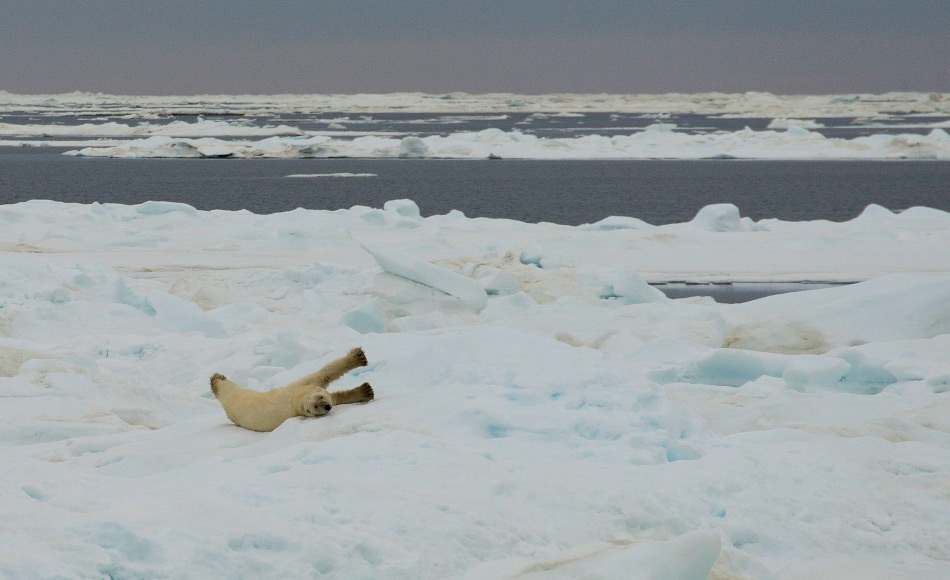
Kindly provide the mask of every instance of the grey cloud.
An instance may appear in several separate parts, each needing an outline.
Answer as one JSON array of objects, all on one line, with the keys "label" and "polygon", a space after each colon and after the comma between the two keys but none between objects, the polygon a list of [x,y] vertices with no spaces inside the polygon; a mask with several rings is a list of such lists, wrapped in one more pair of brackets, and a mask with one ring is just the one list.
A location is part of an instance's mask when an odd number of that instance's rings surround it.
[{"label": "grey cloud", "polygon": [[0,88],[16,92],[50,92],[76,89],[144,93],[225,92],[384,92],[400,90],[544,92],[548,91],[637,92],[716,90],[770,90],[774,92],[844,92],[898,90],[950,90],[950,70],[942,61],[950,49],[945,31],[950,23],[950,2],[925,0],[900,3],[882,0],[777,2],[773,1],[572,1],[556,0],[464,1],[388,0],[314,1],[180,0],[174,3],[104,0],[28,2],[0,0]]}]

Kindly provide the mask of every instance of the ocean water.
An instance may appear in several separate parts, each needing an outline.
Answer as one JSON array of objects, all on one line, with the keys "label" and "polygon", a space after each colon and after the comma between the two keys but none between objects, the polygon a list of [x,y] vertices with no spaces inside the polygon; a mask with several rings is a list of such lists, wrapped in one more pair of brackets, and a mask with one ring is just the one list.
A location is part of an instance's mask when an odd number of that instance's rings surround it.
[{"label": "ocean water", "polygon": [[[594,222],[612,215],[633,216],[657,225],[689,221],[703,205],[734,202],[744,216],[798,221],[820,219],[843,221],[854,217],[872,202],[896,210],[921,205],[950,211],[950,163],[935,161],[823,161],[633,160],[598,161],[383,159],[202,160],[184,159],[94,159],[67,157],[54,148],[4,148],[0,150],[0,205],[35,199],[82,203],[139,203],[150,200],[177,201],[202,209],[250,210],[255,213],[274,213],[301,208],[334,210],[359,205],[380,207],[390,199],[409,198],[418,203],[424,215],[442,214],[456,208],[470,217],[506,218],[529,222],[544,221],[572,225]],[[287,177],[294,174],[373,174],[366,177]]]},{"label": "ocean water", "polygon": [[[0,205],[38,198],[77,203],[106,202],[133,204],[151,200],[181,201],[200,209],[248,210],[266,214],[302,208],[332,210],[361,205],[380,207],[390,199],[409,198],[416,202],[425,216],[457,209],[472,217],[508,218],[528,222],[546,221],[570,225],[594,222],[612,215],[633,216],[657,225],[688,221],[706,204],[735,203],[743,216],[799,221],[821,219],[841,221],[853,218],[872,202],[894,210],[921,205],[950,211],[950,163],[935,161],[776,161],[716,159],[698,160],[616,160],[278,159],[255,160],[197,159],[94,159],[63,156],[62,152],[79,147],[9,147],[0,138]],[[335,131],[344,139],[379,131],[395,135],[439,135],[492,128],[546,137],[629,134],[658,122],[675,124],[678,132],[700,134],[744,129],[765,130],[773,119],[688,114],[646,115],[623,113],[590,113],[582,115],[370,113],[273,114],[237,118],[230,115],[171,115],[147,119],[112,116],[107,110],[97,113],[30,113],[0,110],[0,122],[18,125],[68,125],[111,123],[160,125],[177,121],[192,123],[203,119],[254,126],[289,125],[305,131]],[[928,124],[948,120],[944,117],[890,116],[870,121],[856,117],[820,118],[812,130],[829,137],[854,137],[885,133],[926,133]],[[289,175],[372,174],[361,177],[293,177]],[[33,142],[64,141],[63,137],[32,136]]]}]

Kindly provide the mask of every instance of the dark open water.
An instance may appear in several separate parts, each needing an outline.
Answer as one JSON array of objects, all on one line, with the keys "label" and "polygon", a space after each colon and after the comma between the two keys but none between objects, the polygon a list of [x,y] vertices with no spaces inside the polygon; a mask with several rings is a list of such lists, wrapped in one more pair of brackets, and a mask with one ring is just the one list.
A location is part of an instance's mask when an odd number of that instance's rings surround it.
[{"label": "dark open water", "polygon": [[[950,163],[937,161],[831,161],[627,160],[595,161],[375,159],[214,160],[170,159],[98,159],[65,157],[55,148],[0,148],[0,205],[39,198],[78,203],[105,202],[135,204],[150,200],[180,201],[201,209],[246,209],[256,213],[273,213],[299,208],[338,209],[360,204],[379,208],[390,199],[409,198],[418,203],[424,215],[442,214],[457,208],[470,217],[509,218],[529,222],[545,221],[573,225],[593,222],[611,215],[633,216],[657,225],[688,221],[706,204],[728,202],[738,206],[743,216],[799,221],[821,219],[841,221],[856,217],[871,202],[896,210],[919,205],[950,211]],[[344,178],[289,178],[288,174],[371,173],[376,177]]]},{"label": "dark open water", "polygon": [[[633,216],[654,224],[688,222],[703,205],[726,202],[737,204],[743,216],[797,221],[823,219],[842,221],[855,217],[871,202],[896,210],[921,205],[950,211],[950,163],[935,161],[814,161],[646,160],[590,161],[373,159],[216,160],[168,159],[93,159],[61,156],[62,149],[0,148],[0,205],[39,198],[78,203],[105,202],[135,204],[150,200],[178,201],[203,209],[244,209],[263,214],[302,208],[333,210],[360,204],[379,208],[390,199],[409,198],[417,202],[424,215],[442,214],[456,208],[471,217],[509,218],[529,222],[545,221],[573,225],[594,222],[611,215]],[[809,285],[672,285],[658,287],[673,298],[707,294],[720,302],[741,302],[776,293],[816,287]],[[288,178],[288,174],[371,173],[376,177]]]},{"label": "dark open water", "polygon": [[[872,202],[894,210],[920,205],[950,211],[950,162],[923,161],[567,160],[295,159],[291,160],[93,159],[61,156],[62,151],[79,147],[4,147],[0,140],[0,205],[38,198],[80,203],[103,202],[135,204],[150,200],[180,201],[201,209],[244,209],[263,214],[303,208],[332,210],[361,205],[380,207],[390,199],[409,198],[418,203],[424,215],[442,214],[456,208],[471,217],[508,218],[528,222],[545,221],[573,225],[594,222],[612,215],[633,216],[654,224],[685,222],[706,204],[729,202],[738,206],[743,216],[797,221],[823,219],[842,221],[853,218]],[[567,117],[515,114],[499,115],[391,114],[366,116],[331,114],[315,115],[277,115],[244,120],[254,124],[288,123],[305,130],[332,129],[342,124],[348,131],[379,130],[423,136],[495,128],[547,137],[631,133],[659,120],[656,116],[606,113]],[[791,285],[696,285],[670,284],[659,287],[673,297],[709,295],[722,302],[739,302],[770,294],[811,287]],[[875,133],[928,132],[926,127],[907,128],[906,123],[940,122],[947,118],[888,118],[868,126],[856,118],[820,119],[825,127],[816,130],[827,137],[848,138]],[[771,119],[736,119],[698,115],[675,115],[662,118],[685,133],[766,129]],[[138,124],[139,120],[111,119],[106,112],[96,115],[0,112],[0,122],[74,125],[109,120]],[[287,178],[290,174],[371,173],[374,177]],[[174,115],[157,122],[196,121],[198,117]]]}]

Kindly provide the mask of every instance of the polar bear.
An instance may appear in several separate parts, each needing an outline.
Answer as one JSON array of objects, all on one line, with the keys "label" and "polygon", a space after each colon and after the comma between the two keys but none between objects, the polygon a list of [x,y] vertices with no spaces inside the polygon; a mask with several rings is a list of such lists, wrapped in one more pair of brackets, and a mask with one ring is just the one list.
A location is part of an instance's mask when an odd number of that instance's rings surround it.
[{"label": "polar bear", "polygon": [[362,348],[354,348],[344,357],[331,361],[318,371],[282,387],[263,392],[242,388],[219,373],[210,378],[211,391],[221,403],[228,417],[237,425],[250,430],[264,432],[274,430],[289,418],[298,416],[315,417],[327,414],[334,405],[372,401],[375,393],[368,382],[352,389],[330,393],[326,389],[329,384],[351,370],[368,365],[367,360]]}]

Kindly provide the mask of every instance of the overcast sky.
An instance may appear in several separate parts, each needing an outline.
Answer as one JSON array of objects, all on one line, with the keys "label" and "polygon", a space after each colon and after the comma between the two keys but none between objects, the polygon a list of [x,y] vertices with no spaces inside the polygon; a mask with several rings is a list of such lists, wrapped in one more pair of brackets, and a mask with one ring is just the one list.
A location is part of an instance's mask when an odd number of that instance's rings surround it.
[{"label": "overcast sky", "polygon": [[18,93],[45,93],[77,90],[127,94],[430,92],[583,92],[640,93],[755,90],[779,93],[883,92],[893,90],[950,91],[950,0],[717,0],[574,0],[377,0],[296,1],[196,0],[162,1],[114,0],[0,0],[0,89]]}]

